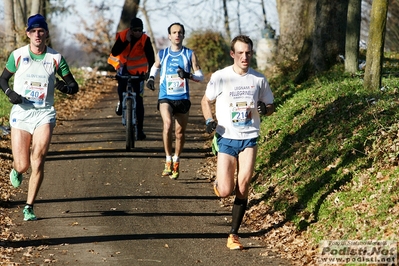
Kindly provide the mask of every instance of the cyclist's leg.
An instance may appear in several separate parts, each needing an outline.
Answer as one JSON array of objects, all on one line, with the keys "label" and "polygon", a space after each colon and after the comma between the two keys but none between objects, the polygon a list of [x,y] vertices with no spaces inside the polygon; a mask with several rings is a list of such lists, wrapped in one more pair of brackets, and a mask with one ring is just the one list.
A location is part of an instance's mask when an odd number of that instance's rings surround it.
[{"label": "cyclist's leg", "polygon": [[143,129],[144,116],[144,112],[143,93],[143,88],[141,85],[142,80],[134,80],[132,83],[134,91],[136,94],[136,114],[137,124],[138,138],[140,139],[144,139],[145,137]]},{"label": "cyclist's leg", "polygon": [[126,79],[118,79],[118,86],[117,90],[119,98],[120,103],[122,104],[123,98],[123,92],[125,92],[126,91],[127,81]]},{"label": "cyclist's leg", "polygon": [[123,92],[127,91],[126,90],[127,82],[127,80],[123,79],[118,79],[118,85],[117,89],[119,101],[119,103],[116,108],[116,110],[115,110],[118,115],[122,115],[122,111],[123,97]]}]

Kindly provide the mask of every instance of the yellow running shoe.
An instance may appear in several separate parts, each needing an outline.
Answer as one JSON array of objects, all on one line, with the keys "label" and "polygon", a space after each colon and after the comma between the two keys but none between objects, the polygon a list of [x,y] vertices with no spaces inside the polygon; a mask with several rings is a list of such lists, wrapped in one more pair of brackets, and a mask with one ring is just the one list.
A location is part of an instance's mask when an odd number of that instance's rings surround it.
[{"label": "yellow running shoe", "polygon": [[177,179],[179,176],[179,162],[174,162],[173,165],[172,175],[169,177],[172,179]]},{"label": "yellow running shoe", "polygon": [[169,161],[165,163],[165,167],[162,173],[162,176],[170,176],[172,173],[172,168],[171,170],[172,162],[173,161]]},{"label": "yellow running shoe", "polygon": [[213,188],[214,188],[214,192],[217,197],[220,197],[220,194],[217,187],[218,184],[216,180],[215,180]]},{"label": "yellow running shoe", "polygon": [[242,244],[239,242],[239,238],[238,235],[232,234],[230,234],[227,241],[227,247],[231,250],[242,250],[244,248]]}]

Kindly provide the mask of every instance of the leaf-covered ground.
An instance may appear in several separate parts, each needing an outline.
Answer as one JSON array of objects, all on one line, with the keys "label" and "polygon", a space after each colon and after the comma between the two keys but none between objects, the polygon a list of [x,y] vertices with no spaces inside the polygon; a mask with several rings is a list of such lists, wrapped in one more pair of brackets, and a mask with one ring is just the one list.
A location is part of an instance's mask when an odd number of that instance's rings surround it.
[{"label": "leaf-covered ground", "polygon": [[[9,174],[12,167],[12,158],[10,138],[10,134],[4,135],[0,135],[0,224],[1,231],[0,240],[0,265],[22,265],[13,261],[13,256],[15,252],[23,252],[26,264],[30,264],[30,258],[33,256],[40,256],[40,251],[46,249],[46,246],[22,248],[14,249],[7,244],[12,241],[25,240],[25,236],[13,232],[14,222],[10,219],[10,214],[13,210],[10,209],[8,204],[11,197],[21,190],[13,188],[9,181]],[[56,95],[57,123],[61,123],[65,120],[75,115],[77,111],[92,107],[98,99],[102,97],[102,93],[110,89],[110,86],[115,86],[115,80],[108,79],[101,75],[98,75],[94,72],[77,73],[77,79],[85,80],[84,85],[80,87],[80,92],[74,96],[69,96],[57,93]],[[50,259],[45,259],[42,263],[55,263]],[[0,121],[0,125],[8,125],[7,121]],[[0,132],[4,132],[4,126]]]},{"label": "leaf-covered ground", "polygon": [[[291,261],[293,265],[316,265],[317,246],[314,242],[314,236],[309,233],[310,230],[299,230],[293,221],[287,219],[286,213],[278,211],[270,202],[283,201],[279,198],[275,195],[283,195],[286,202],[298,200],[294,196],[273,183],[267,184],[262,183],[267,189],[261,193],[256,193],[254,189],[250,194],[248,209],[245,215],[242,227],[245,227],[255,234],[271,252],[266,252],[261,256],[272,256],[276,254]],[[1,230],[0,241],[0,265],[20,265],[12,261],[16,252],[24,254],[26,264],[30,264],[30,258],[40,256],[40,252],[48,248],[44,246],[21,248],[17,250],[7,244],[11,242],[26,239],[23,235],[17,234],[13,231],[14,223],[10,218],[10,212],[14,211],[9,206],[9,199],[19,190],[12,187],[9,181],[9,174],[11,167],[12,159],[9,135],[0,135],[0,226]],[[77,111],[92,107],[97,100],[102,97],[102,93],[108,90],[115,85],[115,81],[103,77],[93,73],[82,73],[79,78],[85,82],[77,96],[65,96],[57,93],[57,122],[61,123],[74,115]],[[376,158],[393,154],[394,156],[388,156],[385,160],[389,161],[393,158],[397,159],[397,142],[399,131],[396,127],[390,130],[386,128],[378,131],[374,142],[377,148],[369,152]],[[216,158],[210,154],[204,159],[207,166],[196,171],[211,182],[215,179]],[[359,212],[366,212],[377,205],[378,197],[371,202],[364,202],[347,207]],[[342,223],[329,232],[329,239],[342,239],[342,233],[346,225]],[[390,210],[390,218],[399,216],[398,195],[392,197],[392,203],[397,205]],[[231,210],[233,197],[220,200],[220,207]],[[307,228],[324,233],[323,221],[311,225]],[[362,185],[367,185],[369,176],[365,172]],[[348,184],[347,187],[342,187],[342,191],[359,187]],[[341,208],[340,202],[333,205],[328,209]],[[377,175],[382,185],[384,181],[384,174]],[[43,259],[43,263],[57,263],[49,259]],[[262,181],[262,176],[254,176],[255,184],[257,179]],[[0,125],[6,125],[8,121],[0,121]],[[334,170],[335,164],[332,164],[327,166]],[[375,193],[385,193],[382,188]],[[333,192],[330,197],[338,196]],[[203,144],[209,147],[209,142]],[[396,230],[390,234],[395,234]],[[369,227],[373,227],[372,223]]]},{"label": "leaf-covered ground", "polygon": [[[306,240],[306,233],[298,233],[294,226],[288,222],[285,222],[284,217],[278,213],[271,212],[258,195],[251,193],[248,210],[245,216],[244,221],[242,226],[247,228],[254,232],[259,232],[259,237],[273,254],[280,254],[280,256],[291,260],[293,265],[312,265],[315,252],[315,247],[310,246]],[[46,246],[22,248],[17,250],[7,245],[8,242],[21,240],[25,239],[25,236],[13,232],[14,222],[9,218],[11,210],[8,205],[9,200],[18,190],[12,187],[9,181],[9,173],[12,166],[12,159],[10,141],[10,135],[4,135],[0,141],[0,226],[1,230],[0,247],[0,261],[1,265],[19,265],[13,262],[13,256],[15,252],[23,252],[27,264],[29,264],[29,258],[33,256],[40,256],[40,251],[46,249]],[[76,112],[82,109],[89,108],[101,97],[103,91],[109,90],[109,86],[114,86],[115,82],[109,79],[104,78],[95,74],[87,74],[85,85],[80,88],[79,97],[58,95],[59,99],[56,104],[57,112],[57,119],[58,123],[73,116]],[[215,178],[216,159],[213,155],[205,158],[207,167],[196,171],[211,181]],[[231,209],[233,196],[231,198],[220,200],[220,207]],[[57,263],[47,258],[43,263]],[[272,256],[266,253],[261,256]],[[6,121],[2,121],[4,125]]]},{"label": "leaf-covered ground", "polygon": [[[263,194],[257,194],[252,189],[249,198],[248,208],[245,214],[242,226],[247,228],[252,232],[259,232],[257,239],[261,240],[270,252],[270,254],[267,252],[260,255],[265,256],[273,256],[273,254],[279,254],[280,257],[290,260],[293,265],[317,265],[315,260],[317,253],[317,246],[313,245],[308,239],[306,233],[298,231],[294,224],[286,221],[285,217],[281,213],[273,212],[270,207],[266,205],[264,200],[262,200]],[[207,177],[212,181],[214,180],[216,171],[216,157],[210,156],[206,158],[206,168],[197,171]],[[225,198],[220,200],[220,206],[223,208],[231,209],[233,203],[234,197]]]}]

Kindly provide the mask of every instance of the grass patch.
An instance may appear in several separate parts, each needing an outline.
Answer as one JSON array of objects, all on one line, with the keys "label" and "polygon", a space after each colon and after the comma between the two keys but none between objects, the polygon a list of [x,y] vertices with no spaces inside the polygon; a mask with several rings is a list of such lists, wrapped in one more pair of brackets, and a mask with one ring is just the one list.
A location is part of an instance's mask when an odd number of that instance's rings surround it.
[{"label": "grass patch", "polygon": [[329,236],[335,239],[394,239],[398,234],[398,223],[396,218],[399,213],[398,200],[399,185],[396,179],[398,174],[399,134],[398,78],[399,68],[396,57],[392,55],[386,59],[384,70],[388,73],[383,79],[383,89],[372,91],[363,90],[362,72],[352,76],[344,73],[343,66],[339,66],[300,85],[294,85],[289,77],[277,78],[270,81],[276,100],[277,113],[262,120],[256,168],[257,179],[253,183],[256,193],[264,193],[264,200],[274,211],[283,213],[287,221],[293,221],[299,230],[307,230],[316,242]]},{"label": "grass patch", "polygon": [[8,101],[8,97],[1,91],[0,92],[0,117],[4,119],[1,120],[2,122],[1,126],[2,125],[8,125],[8,119],[10,110],[12,106],[12,104]]}]

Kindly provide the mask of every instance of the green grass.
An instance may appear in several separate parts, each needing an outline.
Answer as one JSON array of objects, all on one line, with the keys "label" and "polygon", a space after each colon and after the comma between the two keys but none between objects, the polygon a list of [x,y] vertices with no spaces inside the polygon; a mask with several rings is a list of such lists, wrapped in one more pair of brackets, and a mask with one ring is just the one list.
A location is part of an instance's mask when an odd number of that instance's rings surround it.
[{"label": "green grass", "polygon": [[294,85],[291,81],[293,77],[276,78],[269,80],[274,93],[277,112],[262,120],[256,168],[257,176],[253,183],[256,192],[264,194],[263,199],[274,211],[282,213],[288,221],[294,222],[299,230],[307,230],[313,238],[315,243],[332,235],[336,239],[394,239],[398,234],[398,227],[395,218],[398,214],[399,186],[397,181],[399,157],[399,123],[398,87],[399,79],[394,73],[399,73],[399,67],[396,60],[393,56],[384,63],[384,71],[391,73],[383,78],[383,90],[367,91],[363,89],[362,73],[351,75],[343,73],[343,66],[339,66],[300,85]]},{"label": "green grass", "polygon": [[[7,96],[6,96],[2,90],[0,90],[0,125],[7,125],[8,127],[8,119],[10,110],[12,105],[9,101]],[[0,63],[0,68],[3,69],[5,65],[5,62],[1,62],[3,63]],[[0,58],[4,60],[6,60],[6,58],[3,58],[2,53],[1,51],[0,56]]]},{"label": "green grass", "polygon": [[8,121],[9,114],[12,104],[8,101],[8,97],[1,91],[0,92],[0,117],[3,118],[1,121],[8,125],[6,121],[2,121],[4,120],[6,120]]}]

